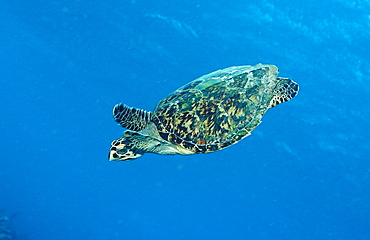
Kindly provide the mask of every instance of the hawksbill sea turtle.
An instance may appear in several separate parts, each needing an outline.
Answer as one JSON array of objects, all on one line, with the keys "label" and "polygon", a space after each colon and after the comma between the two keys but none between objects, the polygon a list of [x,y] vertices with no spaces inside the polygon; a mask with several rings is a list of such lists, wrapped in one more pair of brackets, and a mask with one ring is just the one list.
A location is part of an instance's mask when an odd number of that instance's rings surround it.
[{"label": "hawksbill sea turtle", "polygon": [[231,67],[219,70],[200,77],[173,92],[159,102],[153,112],[130,107],[121,103],[114,106],[113,113],[114,119],[123,127],[127,129],[122,137],[112,142],[108,158],[115,161],[122,161],[133,160],[140,157],[145,153],[154,153],[164,155],[172,155],[176,154],[187,155],[202,153],[210,153],[223,149],[236,143],[248,136],[261,122],[262,117],[267,110],[281,103],[288,101],[297,95],[299,87],[297,83],[287,78],[277,77],[278,69],[275,65],[258,64],[254,66],[248,65]]}]

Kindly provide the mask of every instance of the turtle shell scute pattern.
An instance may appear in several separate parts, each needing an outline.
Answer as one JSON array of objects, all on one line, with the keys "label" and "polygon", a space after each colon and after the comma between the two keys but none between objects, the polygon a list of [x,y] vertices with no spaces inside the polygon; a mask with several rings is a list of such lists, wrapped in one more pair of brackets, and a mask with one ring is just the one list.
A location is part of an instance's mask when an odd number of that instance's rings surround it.
[{"label": "turtle shell scute pattern", "polygon": [[270,65],[245,66],[233,67],[217,71],[201,77],[175,91],[158,103],[153,115],[153,119],[162,138],[172,143],[180,145],[197,153],[205,153],[217,151],[233,144],[239,141],[250,134],[253,129],[258,126],[263,115],[269,107],[269,103],[272,97],[272,91],[276,84],[271,84],[276,77],[277,73],[277,67]]}]

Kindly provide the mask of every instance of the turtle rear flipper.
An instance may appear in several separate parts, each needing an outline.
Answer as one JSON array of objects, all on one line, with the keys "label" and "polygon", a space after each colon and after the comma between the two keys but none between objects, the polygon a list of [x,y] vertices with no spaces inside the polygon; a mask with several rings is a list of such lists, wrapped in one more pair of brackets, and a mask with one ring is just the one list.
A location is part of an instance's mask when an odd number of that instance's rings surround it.
[{"label": "turtle rear flipper", "polygon": [[139,131],[146,128],[151,121],[152,116],[151,112],[140,109],[129,107],[126,105],[121,103],[116,105],[115,105],[113,109],[113,116],[116,122],[118,122],[122,127],[135,131]]},{"label": "turtle rear flipper", "polygon": [[271,108],[281,103],[286,102],[293,98],[294,97],[298,94],[299,87],[297,83],[292,80],[291,79],[278,77],[277,80],[279,81],[274,90],[273,91],[273,97],[270,102],[269,108]]}]

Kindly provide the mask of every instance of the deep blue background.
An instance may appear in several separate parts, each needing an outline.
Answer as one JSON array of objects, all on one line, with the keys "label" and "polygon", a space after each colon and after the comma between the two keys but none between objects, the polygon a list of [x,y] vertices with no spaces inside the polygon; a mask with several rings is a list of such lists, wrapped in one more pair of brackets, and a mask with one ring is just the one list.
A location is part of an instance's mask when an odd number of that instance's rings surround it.
[{"label": "deep blue background", "polygon": [[[19,234],[33,240],[91,239],[96,240],[131,239],[308,239],[370,239],[370,112],[369,104],[370,82],[370,2],[365,0],[249,1],[195,0],[169,1],[134,0],[128,1],[2,1],[0,11],[0,84],[1,98],[0,151],[0,208],[3,214],[14,215],[11,225]],[[234,65],[261,63],[276,64],[280,69],[280,76],[292,78],[300,84],[301,90],[296,98],[269,111],[251,136],[232,147],[212,154],[191,156],[163,156],[148,154],[133,162],[107,162],[109,143],[120,136],[123,130],[112,120],[111,109],[118,102],[145,109],[152,110],[160,99],[184,84],[206,73]]]}]

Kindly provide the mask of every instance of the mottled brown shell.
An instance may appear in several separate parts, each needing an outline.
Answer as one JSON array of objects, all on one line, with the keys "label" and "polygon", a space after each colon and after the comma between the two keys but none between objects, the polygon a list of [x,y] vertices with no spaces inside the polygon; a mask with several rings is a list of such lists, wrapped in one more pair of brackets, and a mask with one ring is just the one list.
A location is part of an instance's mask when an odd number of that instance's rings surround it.
[{"label": "mottled brown shell", "polygon": [[196,153],[204,153],[213,152],[234,144],[250,134],[260,123],[263,115],[270,108],[278,104],[289,100],[297,94],[298,86],[294,81],[284,78],[277,78],[278,70],[276,66],[259,64],[255,66],[239,66],[223,69],[203,76],[183,86],[160,101],[154,111],[153,120],[157,127],[161,137],[169,142],[180,145]]}]

